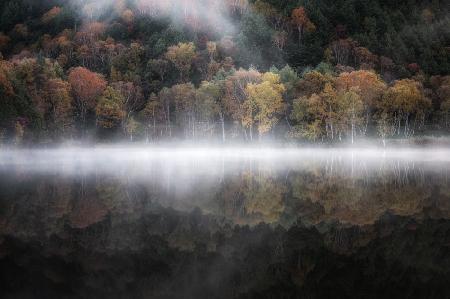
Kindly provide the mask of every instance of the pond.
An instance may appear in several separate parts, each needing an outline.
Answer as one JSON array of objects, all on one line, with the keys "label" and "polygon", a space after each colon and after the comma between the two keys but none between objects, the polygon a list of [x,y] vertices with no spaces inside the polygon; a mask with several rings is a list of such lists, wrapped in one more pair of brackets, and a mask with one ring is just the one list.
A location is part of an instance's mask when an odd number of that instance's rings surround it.
[{"label": "pond", "polygon": [[295,148],[228,148],[98,147],[0,151],[0,297],[5,298],[450,298],[450,150],[445,149]]}]

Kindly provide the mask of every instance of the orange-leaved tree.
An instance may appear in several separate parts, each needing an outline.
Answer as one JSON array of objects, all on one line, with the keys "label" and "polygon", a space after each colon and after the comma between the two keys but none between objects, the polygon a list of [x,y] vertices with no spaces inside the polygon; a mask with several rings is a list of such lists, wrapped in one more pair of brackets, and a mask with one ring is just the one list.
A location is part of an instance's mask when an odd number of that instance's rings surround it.
[{"label": "orange-leaved tree", "polygon": [[86,122],[86,118],[89,111],[92,111],[96,107],[99,96],[103,94],[103,93],[106,88],[107,84],[105,80],[102,75],[98,74],[87,69],[82,67],[77,67],[72,69],[69,73],[68,80],[71,86],[75,101],[75,105],[77,110],[78,116],[81,120],[83,131],[85,128]]},{"label": "orange-leaved tree", "polygon": [[310,20],[304,7],[299,7],[295,9],[294,9],[291,16],[293,25],[297,28],[299,36],[299,44],[302,44],[303,37],[306,31],[307,32],[312,32],[316,30],[316,27],[314,23]]}]

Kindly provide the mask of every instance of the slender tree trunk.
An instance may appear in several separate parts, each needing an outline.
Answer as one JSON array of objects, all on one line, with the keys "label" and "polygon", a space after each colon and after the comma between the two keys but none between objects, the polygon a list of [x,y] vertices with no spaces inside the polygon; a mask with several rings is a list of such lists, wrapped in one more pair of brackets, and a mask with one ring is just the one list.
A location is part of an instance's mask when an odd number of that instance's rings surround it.
[{"label": "slender tree trunk", "polygon": [[155,109],[153,109],[153,138],[156,138],[156,122],[155,113]]},{"label": "slender tree trunk", "polygon": [[81,105],[81,113],[82,129],[82,138],[84,139],[86,131],[86,118],[87,110],[83,102]]},{"label": "slender tree trunk", "polygon": [[297,27],[299,34],[299,45],[303,44],[302,43],[303,33],[304,29],[303,26],[298,26],[298,29]]},{"label": "slender tree trunk", "polygon": [[192,127],[193,125],[192,130],[192,134],[194,140],[196,136],[196,121],[195,116],[192,116],[193,120],[192,118]]},{"label": "slender tree trunk", "polygon": [[220,117],[222,130],[222,142],[225,143],[225,131],[224,118],[223,113],[220,113]]},{"label": "slender tree trunk", "polygon": [[168,115],[167,113],[167,119],[169,131],[169,137],[172,137],[172,129],[170,117],[170,106],[168,103],[167,108]]},{"label": "slender tree trunk", "polygon": [[364,127],[363,135],[365,136],[367,133],[370,120],[370,113],[371,112],[367,111],[366,116],[365,129]]},{"label": "slender tree trunk", "polygon": [[352,120],[351,129],[351,141],[353,145],[354,143],[354,120]]},{"label": "slender tree trunk", "polygon": [[334,127],[332,122],[330,123],[331,131],[331,137],[334,142]]},{"label": "slender tree trunk", "polygon": [[409,131],[409,114],[406,114],[405,122],[404,135],[406,137],[408,137]]}]

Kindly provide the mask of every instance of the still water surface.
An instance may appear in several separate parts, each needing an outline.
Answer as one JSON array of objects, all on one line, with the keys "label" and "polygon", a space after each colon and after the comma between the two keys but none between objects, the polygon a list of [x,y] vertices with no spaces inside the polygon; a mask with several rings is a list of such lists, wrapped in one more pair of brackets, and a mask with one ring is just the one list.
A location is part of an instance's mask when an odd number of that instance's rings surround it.
[{"label": "still water surface", "polygon": [[450,149],[375,150],[371,149],[287,149],[115,148],[0,151],[0,273],[2,298],[450,298]]}]

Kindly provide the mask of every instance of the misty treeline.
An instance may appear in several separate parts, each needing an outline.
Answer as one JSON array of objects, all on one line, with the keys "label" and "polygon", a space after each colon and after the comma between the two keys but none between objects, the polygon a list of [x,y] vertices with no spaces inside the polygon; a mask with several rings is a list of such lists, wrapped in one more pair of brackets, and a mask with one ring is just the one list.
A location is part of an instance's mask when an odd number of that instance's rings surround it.
[{"label": "misty treeline", "polygon": [[1,2],[0,41],[0,140],[15,143],[89,138],[142,140],[151,141],[176,139],[229,141],[249,141],[267,139],[331,142],[352,141],[362,137],[405,138],[418,134],[445,133],[450,129],[450,56],[448,46],[450,39],[449,8],[445,1],[393,1],[339,0],[304,1],[242,0],[212,1],[191,0],[179,1],[134,0],[88,1],[49,0],[45,1],[12,0]]}]

